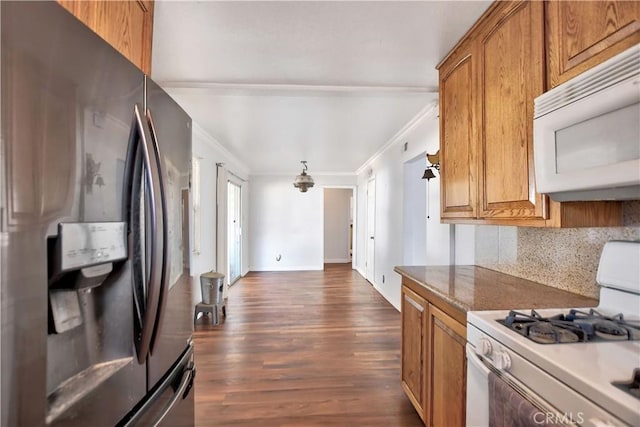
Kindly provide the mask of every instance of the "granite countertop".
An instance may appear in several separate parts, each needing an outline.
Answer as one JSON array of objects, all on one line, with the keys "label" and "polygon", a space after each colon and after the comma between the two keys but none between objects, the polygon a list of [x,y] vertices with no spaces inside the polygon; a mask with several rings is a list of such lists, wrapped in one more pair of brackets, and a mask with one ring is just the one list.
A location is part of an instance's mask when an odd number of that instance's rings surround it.
[{"label": "granite countertop", "polygon": [[447,302],[465,312],[470,311],[509,309],[555,308],[595,307],[599,301],[594,299],[544,285],[531,281],[484,268],[476,266],[461,266],[396,266],[394,271],[416,282]]}]

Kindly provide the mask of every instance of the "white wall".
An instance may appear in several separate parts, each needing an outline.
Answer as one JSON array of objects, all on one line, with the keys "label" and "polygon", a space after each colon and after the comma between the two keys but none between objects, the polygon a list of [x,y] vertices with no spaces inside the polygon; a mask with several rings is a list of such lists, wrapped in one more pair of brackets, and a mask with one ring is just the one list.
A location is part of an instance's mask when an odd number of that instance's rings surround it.
[{"label": "white wall", "polygon": [[350,262],[349,251],[350,229],[350,200],[354,191],[350,189],[324,188],[324,263],[346,263]]},{"label": "white wall", "polygon": [[324,262],[324,202],[323,187],[348,186],[355,186],[356,180],[355,175],[315,175],[310,171],[316,185],[303,194],[292,186],[294,175],[250,175],[249,206],[249,270],[254,271],[322,270]]},{"label": "white wall", "polygon": [[[426,225],[426,258],[424,265],[473,264],[473,260],[461,255],[460,258],[456,258],[457,250],[466,255],[466,250],[459,248],[467,246],[473,250],[474,245],[473,240],[473,235],[466,233],[458,233],[460,225],[450,225],[441,223],[440,211],[440,187],[441,181],[439,173],[435,172],[436,178],[431,179],[427,184]],[[427,152],[432,154],[439,150],[439,133],[438,128],[431,127],[431,132],[427,137]],[[454,233],[460,234],[459,242],[455,240]]]},{"label": "white wall", "polygon": [[[439,126],[436,106],[432,109],[427,108],[392,139],[385,149],[371,159],[358,170],[358,205],[357,218],[360,224],[366,225],[366,185],[371,176],[376,176],[376,213],[374,286],[391,304],[400,310],[400,297],[401,277],[393,271],[394,266],[403,265],[405,248],[403,230],[405,198],[411,198],[412,194],[404,194],[404,164],[427,152],[434,153],[439,149]],[[430,216],[426,221],[426,260],[413,259],[414,263],[420,265],[451,265],[454,254],[451,249],[454,242],[469,250],[461,249],[459,261],[473,264],[474,235],[465,230],[456,237],[452,231],[452,226],[440,223],[439,176],[430,182],[426,206],[427,212],[422,212],[423,219]],[[361,249],[356,256],[356,268],[364,277],[365,265],[365,253]],[[356,234],[357,247],[363,247],[366,242],[365,227],[358,227]],[[403,150],[407,142],[407,151]]]},{"label": "white wall", "polygon": [[[228,169],[246,180],[243,186],[243,247],[242,274],[251,271],[321,270],[324,263],[324,187],[354,188],[354,266],[364,276],[366,250],[366,189],[369,178],[374,175],[376,182],[376,248],[373,286],[396,308],[400,308],[400,276],[392,270],[395,266],[404,264],[403,205],[408,194],[404,194],[404,164],[427,152],[434,153],[439,148],[437,109],[432,110],[425,109],[423,113],[398,133],[383,150],[363,165],[354,175],[312,175],[317,185],[306,193],[301,193],[292,186],[294,175],[249,175],[248,169],[194,122],[193,155],[201,159],[201,252],[191,256],[191,274],[195,276],[215,268],[216,253],[215,244],[216,237],[215,222],[216,162],[223,162]],[[430,214],[426,227],[426,258],[423,263],[417,258],[415,264],[438,265],[449,264],[453,255],[456,264],[474,264],[475,235],[473,226],[456,226],[454,234],[453,226],[439,224],[439,177],[430,181],[426,207],[423,217]],[[190,219],[191,239],[193,239],[193,218]],[[199,289],[193,294],[199,299]]]},{"label": "white wall", "polygon": [[403,172],[403,259],[403,265],[424,265],[426,258],[426,233],[427,219],[426,214],[427,208],[427,181],[421,178],[427,165],[426,157],[422,152],[419,156],[404,163]]},{"label": "white wall", "polygon": [[[226,167],[246,180],[247,176],[247,168],[226,150],[213,138],[204,132],[200,126],[193,122],[192,149],[193,156],[200,158],[201,219],[200,236],[200,253],[194,253],[194,229],[193,210],[190,211],[190,246],[191,250],[190,269],[192,276],[198,276],[202,273],[216,269],[216,163],[224,163]],[[248,270],[248,232],[248,219],[249,201],[248,194],[249,186],[247,180],[242,186],[243,198],[242,202],[243,210],[243,255],[241,272],[244,276]],[[195,300],[200,301],[200,289],[195,289],[193,294]]]},{"label": "white wall", "polygon": [[[373,286],[393,305],[399,309],[400,305],[400,276],[393,271],[394,266],[403,265],[403,215],[404,191],[403,187],[404,163],[414,158],[424,151],[433,127],[437,128],[438,123],[433,114],[427,114],[398,136],[384,151],[360,168],[358,175],[358,188],[360,207],[366,207],[366,185],[371,176],[375,176],[376,183],[375,236],[375,253]],[[366,261],[364,251],[358,251],[356,262],[357,270],[363,275]],[[357,233],[357,241],[363,246],[367,241],[361,227]],[[366,210],[359,208],[358,217],[362,224],[366,224]],[[404,142],[407,142],[407,151],[404,151]]]}]

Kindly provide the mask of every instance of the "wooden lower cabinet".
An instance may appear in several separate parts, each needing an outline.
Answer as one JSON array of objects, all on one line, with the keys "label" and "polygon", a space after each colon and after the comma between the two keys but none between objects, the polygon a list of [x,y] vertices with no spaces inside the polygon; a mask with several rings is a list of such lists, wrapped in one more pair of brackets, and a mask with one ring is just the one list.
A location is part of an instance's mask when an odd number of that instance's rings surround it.
[{"label": "wooden lower cabinet", "polygon": [[446,426],[465,426],[466,398],[466,327],[461,324],[434,306],[430,304],[427,325],[428,346],[431,350],[427,370],[427,406],[428,410],[423,419],[426,425],[435,427]]},{"label": "wooden lower cabinet", "polygon": [[410,290],[403,287],[402,292],[402,365],[401,371],[402,387],[423,420],[424,420],[424,394],[426,350],[425,328],[427,323],[427,314],[428,304],[425,299]]},{"label": "wooden lower cabinet", "polygon": [[[403,279],[402,294],[402,387],[426,426],[441,427],[465,426],[466,392],[466,325],[460,322],[467,315],[432,295],[419,295],[419,285],[414,284],[408,279]],[[455,317],[447,313],[455,313]]]}]

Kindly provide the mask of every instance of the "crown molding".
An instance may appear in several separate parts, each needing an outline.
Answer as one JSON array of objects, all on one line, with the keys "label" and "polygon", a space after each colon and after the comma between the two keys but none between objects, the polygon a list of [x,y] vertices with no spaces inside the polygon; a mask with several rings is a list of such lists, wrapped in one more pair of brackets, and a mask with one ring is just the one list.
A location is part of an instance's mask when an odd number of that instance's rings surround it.
[{"label": "crown molding", "polygon": [[356,175],[359,175],[364,172],[380,156],[403,138],[406,134],[412,130],[425,119],[431,117],[437,117],[439,110],[439,104],[438,100],[434,100],[427,105],[419,112],[402,128],[392,137],[361,166],[356,171]]},{"label": "crown molding", "polygon": [[417,94],[438,94],[438,87],[432,87],[411,86],[341,85],[324,85],[290,84],[250,83],[234,83],[206,81],[169,80],[158,82],[164,89],[202,89],[226,92],[262,92],[266,94],[321,94],[325,93],[330,94],[360,94],[364,95],[381,94],[395,94],[400,95],[404,94],[408,95]]},{"label": "crown molding", "polygon": [[233,165],[239,168],[237,172],[248,176],[250,175],[250,170],[245,163],[240,160],[220,143],[217,139],[204,130],[199,124],[192,120],[192,129],[195,134],[202,138],[209,147],[214,149],[221,153],[227,160],[233,163]]},{"label": "crown molding", "polygon": [[[353,177],[357,176],[355,172],[322,172],[310,171],[307,173],[313,177],[320,176],[328,176]],[[268,172],[254,172],[250,173],[250,176],[258,176],[281,177],[289,177],[300,172],[293,171],[295,172],[276,172],[272,173]]]}]

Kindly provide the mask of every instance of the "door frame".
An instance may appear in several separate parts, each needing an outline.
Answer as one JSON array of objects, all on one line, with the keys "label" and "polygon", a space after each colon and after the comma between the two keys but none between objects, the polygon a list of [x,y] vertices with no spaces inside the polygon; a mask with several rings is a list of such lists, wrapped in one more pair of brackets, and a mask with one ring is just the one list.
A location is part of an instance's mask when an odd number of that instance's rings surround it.
[{"label": "door frame", "polygon": [[[226,203],[227,214],[226,217],[227,226],[226,241],[226,248],[227,254],[226,261],[227,265],[228,283],[231,286],[242,277],[242,268],[243,246],[242,242],[243,238],[243,229],[242,225],[243,207],[242,199],[243,195],[243,183],[236,179],[230,174],[228,174],[227,182]],[[235,185],[238,189],[238,218],[240,231],[238,257],[238,277],[231,277],[231,255],[230,238],[233,237],[228,234],[229,227],[229,222],[231,219],[228,214],[228,210],[230,205],[229,200],[231,196],[230,192],[228,190],[230,185]]]},{"label": "door frame", "polygon": [[[375,286],[375,230],[376,208],[376,181],[374,175],[367,180],[366,195],[366,211],[365,216],[366,220],[365,237],[365,279]],[[373,232],[373,236],[369,236],[370,226],[370,203],[372,198],[369,191],[371,185],[373,185],[373,222],[372,226]],[[369,254],[370,248],[369,240],[373,240],[373,254]],[[372,264],[370,267],[369,264],[370,258],[372,258]]]},{"label": "door frame", "polygon": [[352,228],[351,243],[352,247],[351,262],[351,268],[355,270],[357,269],[356,263],[358,247],[357,242],[357,233],[358,229],[357,224],[357,214],[358,210],[357,203],[357,192],[358,190],[356,185],[327,185],[322,187],[322,201],[323,223],[323,235],[322,244],[323,264],[324,262],[324,209],[325,205],[324,201],[324,189],[348,189],[352,190],[352,204],[351,208],[352,222]]}]

